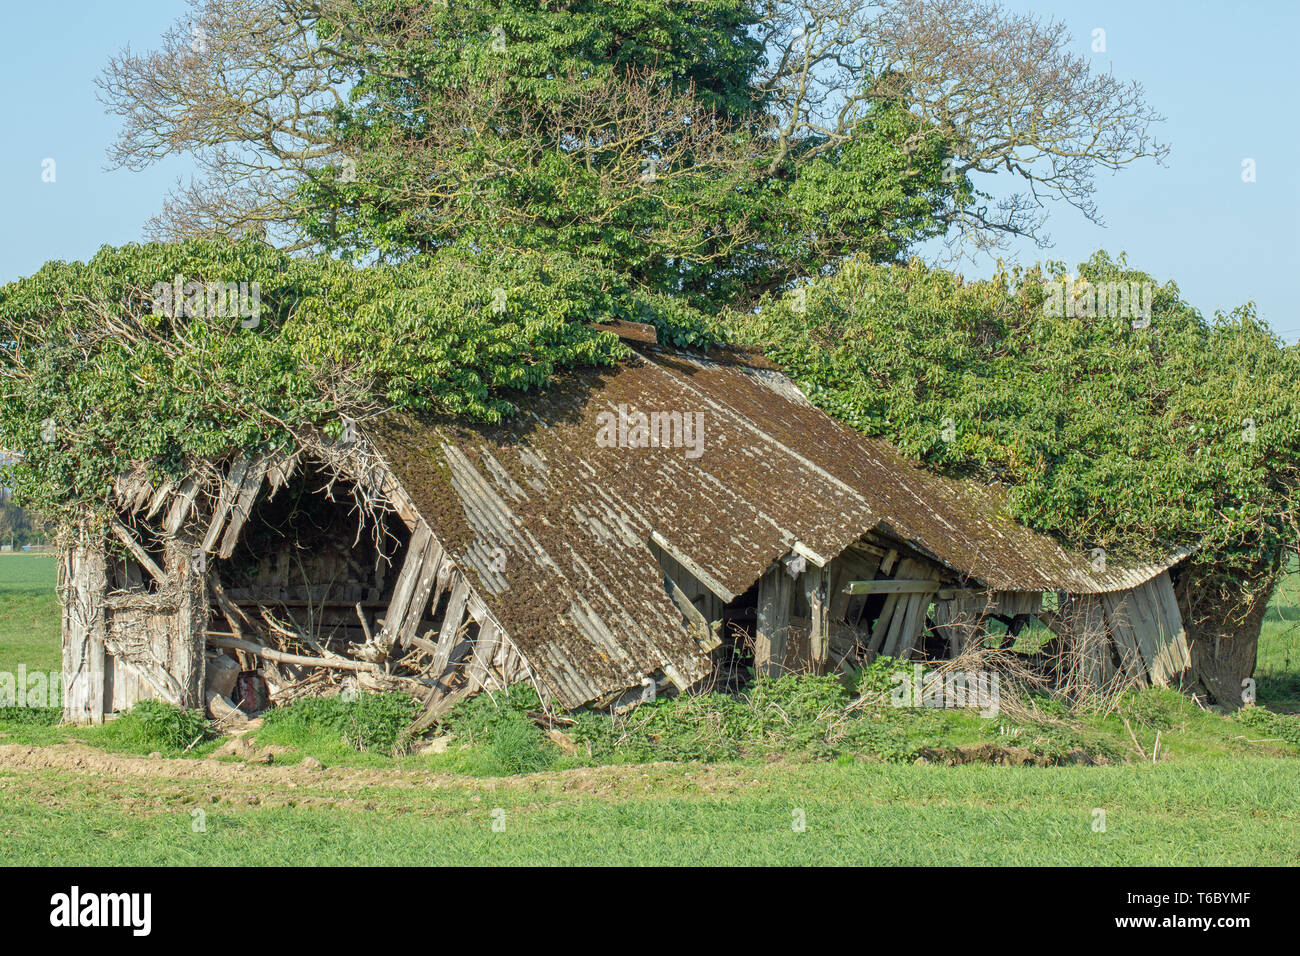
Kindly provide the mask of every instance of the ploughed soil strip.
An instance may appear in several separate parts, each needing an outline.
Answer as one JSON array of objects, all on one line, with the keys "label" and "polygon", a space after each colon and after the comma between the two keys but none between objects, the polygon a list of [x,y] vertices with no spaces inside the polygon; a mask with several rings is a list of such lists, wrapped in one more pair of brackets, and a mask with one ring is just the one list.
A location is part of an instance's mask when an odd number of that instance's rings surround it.
[{"label": "ploughed soil strip", "polygon": [[[0,800],[8,788],[2,776],[16,774],[27,777],[44,771],[92,779],[96,790],[105,784],[120,783],[136,787],[151,782],[159,786],[190,784],[219,793],[223,802],[240,802],[257,794],[263,798],[254,802],[298,805],[320,802],[307,794],[347,796],[362,791],[447,791],[449,796],[514,790],[523,793],[572,793],[599,797],[620,798],[668,790],[680,793],[724,794],[760,785],[758,768],[740,765],[659,763],[570,769],[509,777],[482,778],[403,767],[384,768],[337,766],[322,768],[203,758],[159,758],[109,753],[76,743],[45,746],[0,745]],[[280,792],[283,799],[266,801],[267,792]]]}]

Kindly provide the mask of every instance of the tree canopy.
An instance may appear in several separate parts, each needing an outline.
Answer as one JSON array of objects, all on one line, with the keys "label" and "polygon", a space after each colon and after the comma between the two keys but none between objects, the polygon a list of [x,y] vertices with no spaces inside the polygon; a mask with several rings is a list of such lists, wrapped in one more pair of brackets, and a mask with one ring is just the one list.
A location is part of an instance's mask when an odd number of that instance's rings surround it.
[{"label": "tree canopy", "polygon": [[1005,484],[1015,516],[1080,548],[1100,547],[1118,556],[1147,557],[1193,547],[1226,572],[1246,575],[1296,549],[1300,529],[1300,346],[1285,347],[1247,306],[1208,320],[1184,300],[1177,289],[1100,252],[1069,277],[1061,264],[1002,273],[995,280],[970,282],[915,261],[905,266],[881,266],[862,259],[847,264],[835,276],[765,301],[756,313],[734,317],[743,340],[762,344],[820,407],[863,432],[884,437],[941,472]]},{"label": "tree canopy", "polygon": [[177,152],[194,155],[204,175],[177,191],[154,226],[166,238],[263,230],[296,246],[321,248],[364,261],[398,260],[450,247],[486,254],[558,249],[619,270],[642,289],[689,296],[699,307],[747,306],[763,294],[825,271],[847,254],[898,261],[921,239],[942,235],[980,248],[1023,234],[1043,240],[1044,203],[1055,198],[1099,219],[1091,199],[1095,174],[1166,154],[1150,133],[1159,116],[1146,105],[1140,85],[1122,83],[1071,52],[1063,25],[981,0],[504,0],[192,0],[193,13],[153,53],[115,57],[101,79],[104,100],[124,121],[114,159],[134,168]]},{"label": "tree canopy", "polygon": [[[1099,254],[1071,278],[1059,264],[974,283],[906,261],[919,242],[940,237],[985,251],[1019,235],[1046,242],[1044,208],[1055,199],[1096,220],[1095,174],[1166,156],[1141,86],[1095,71],[1059,22],[975,0],[194,0],[190,11],[150,54],[121,53],[102,74],[102,98],[123,121],[113,160],[134,168],[183,152],[197,160],[201,176],[173,193],[151,229],[166,242],[103,250],[86,264],[53,263],[0,293],[0,447],[24,453],[17,489],[48,512],[101,501],[123,461],[148,460],[179,470],[187,458],[221,456],[384,407],[494,421],[564,367],[617,362],[625,348],[598,324],[617,317],[656,323],[662,341],[705,347],[731,334],[766,348],[826,411],[950,473],[1006,483],[1017,517],[1072,544],[1130,554],[1197,546],[1229,574],[1250,575],[1295,544],[1300,459],[1296,348],[1283,348],[1247,307],[1207,321],[1168,284]],[[256,320],[217,307],[228,284],[257,290]]]}]

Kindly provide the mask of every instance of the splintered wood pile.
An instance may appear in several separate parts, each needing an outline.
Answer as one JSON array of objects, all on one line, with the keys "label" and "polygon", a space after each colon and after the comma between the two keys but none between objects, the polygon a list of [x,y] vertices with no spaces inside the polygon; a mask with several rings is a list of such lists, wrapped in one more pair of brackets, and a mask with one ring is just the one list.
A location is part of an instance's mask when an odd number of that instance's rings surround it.
[{"label": "splintered wood pile", "polygon": [[65,552],[62,564],[65,669],[70,676],[64,716],[72,721],[99,721],[148,697],[207,710],[222,724],[237,724],[249,712],[305,696],[356,690],[409,692],[425,705],[418,726],[428,726],[465,695],[532,678],[525,662],[467,578],[381,465],[358,448],[325,450],[321,445],[314,455],[264,455],[235,461],[226,469],[204,467],[182,481],[154,486],[142,468],[122,477],[114,491],[118,510],[102,538],[92,542],[88,534]]}]

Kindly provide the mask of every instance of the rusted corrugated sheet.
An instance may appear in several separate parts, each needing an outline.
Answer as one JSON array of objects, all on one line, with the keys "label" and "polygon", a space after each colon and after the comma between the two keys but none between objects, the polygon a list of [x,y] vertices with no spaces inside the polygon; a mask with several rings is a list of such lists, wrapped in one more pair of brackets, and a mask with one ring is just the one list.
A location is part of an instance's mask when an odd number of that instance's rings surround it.
[{"label": "rusted corrugated sheet", "polygon": [[975,483],[942,478],[919,467],[882,440],[867,438],[826,415],[805,399],[792,382],[759,356],[746,355],[715,356],[711,358],[678,354],[655,361],[716,403],[725,404],[738,420],[747,421],[776,445],[824,470],[832,479],[859,492],[886,531],[911,542],[954,571],[1000,592],[1062,590],[1074,593],[1100,593],[1125,590],[1145,582],[1188,556],[1183,552],[1146,564],[1126,567],[1107,560],[1103,566],[1090,555],[1069,552],[1051,538],[1025,528],[1007,515],[1002,494]]},{"label": "rusted corrugated sheet", "polygon": [[[1129,588],[1169,566],[1093,572],[1089,561],[1005,518],[992,491],[936,477],[910,464],[884,442],[863,438],[820,412],[764,360],[741,353],[686,354],[639,342],[639,355],[614,369],[579,371],[544,393],[529,398],[523,412],[506,425],[470,429],[453,424],[427,425],[395,415],[379,422],[372,435],[378,450],[458,563],[477,572],[482,597],[554,696],[568,707],[639,684],[642,678],[667,668],[689,682],[704,675],[707,657],[664,591],[661,572],[647,545],[652,539],[725,599],[746,591],[774,560],[795,548],[828,561],[866,532],[878,529],[907,540],[961,577],[997,590],[1089,593]],[[703,426],[699,441],[638,448],[638,433],[610,433],[608,424],[637,413],[675,413]],[[668,438],[694,439],[680,429]]]}]

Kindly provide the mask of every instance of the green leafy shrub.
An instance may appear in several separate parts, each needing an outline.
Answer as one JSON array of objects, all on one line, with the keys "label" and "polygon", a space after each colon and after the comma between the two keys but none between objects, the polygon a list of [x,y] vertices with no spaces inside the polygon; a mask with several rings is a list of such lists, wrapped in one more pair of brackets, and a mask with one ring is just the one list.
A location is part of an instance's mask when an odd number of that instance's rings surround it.
[{"label": "green leafy shrub", "polygon": [[1128,691],[1119,702],[1117,712],[1120,717],[1128,719],[1133,726],[1165,731],[1173,729],[1180,718],[1184,718],[1197,709],[1196,705],[1174,690],[1156,687],[1150,687]]},{"label": "green leafy shrub", "polygon": [[1138,287],[1143,306],[1130,299],[1129,314],[1055,314],[1046,304],[1068,280],[1062,263],[973,282],[920,264],[881,267],[859,259],[804,289],[765,301],[760,311],[732,319],[740,340],[762,346],[822,409],[868,435],[882,436],[942,473],[1004,483],[1013,516],[1076,547],[1102,547],[1116,556],[1146,555],[1180,546],[1199,549],[1202,561],[1242,579],[1278,563],[1297,547],[1294,519],[1300,498],[1300,346],[1285,347],[1248,305],[1208,321],[1180,296],[1179,289],[1099,253],[1079,268],[1070,290]]},{"label": "green leafy shrub", "polygon": [[852,690],[855,695],[887,698],[897,685],[896,675],[901,671],[910,676],[912,664],[900,661],[895,658],[881,655],[877,657],[868,664],[858,669],[854,674],[852,680]]},{"label": "green leafy shrub", "polygon": [[0,708],[0,724],[31,726],[57,726],[62,720],[62,709],[57,707],[29,707],[9,706]]},{"label": "green leafy shrub", "polygon": [[263,733],[258,739],[302,746],[322,731],[331,734],[353,750],[397,756],[408,751],[410,742],[406,730],[418,714],[419,704],[408,695],[400,693],[360,693],[345,699],[343,695],[301,698],[283,707],[270,710],[263,717]]},{"label": "green leafy shrub", "polygon": [[1250,729],[1255,734],[1263,737],[1283,740],[1292,747],[1300,750],[1300,715],[1276,713],[1265,708],[1256,706],[1242,707],[1233,718],[1239,723]]},{"label": "green leafy shrub", "polygon": [[[622,716],[580,712],[570,734],[599,758],[628,761],[675,760],[715,761],[780,755],[792,759],[827,759],[847,753],[894,761],[914,752],[907,742],[907,723],[926,716],[885,706],[849,708],[851,693],[833,676],[785,675],[778,678],[758,677],[738,696],[720,694],[680,695],[649,702]],[[883,663],[868,679],[879,682],[892,667]]]},{"label": "green leafy shrub", "polygon": [[579,712],[569,734],[580,744],[587,746],[596,759],[633,762],[698,760],[709,761],[735,759],[744,755],[741,741],[744,736],[742,705],[734,698],[719,693],[662,698],[644,704],[622,716],[587,711]]},{"label": "green leafy shrub", "polygon": [[[0,287],[0,447],[22,449],[24,457],[5,466],[20,499],[52,517],[71,517],[73,505],[101,505],[124,460],[148,461],[162,474],[175,478],[195,458],[217,459],[291,442],[290,431],[310,426],[338,435],[342,418],[376,407],[493,423],[513,414],[520,393],[543,387],[564,367],[612,365],[628,354],[627,347],[598,323],[620,318],[656,323],[669,341],[706,346],[723,333],[719,325],[678,300],[633,291],[619,275],[565,255],[536,253],[474,258],[450,250],[399,265],[358,268],[328,258],[296,258],[255,239],[103,247],[88,263],[50,262],[34,275]],[[175,293],[176,276],[184,283],[247,286],[244,298],[200,291]]]},{"label": "green leafy shrub", "polygon": [[1036,756],[1045,757],[1050,763],[1067,763],[1079,752],[1108,760],[1121,759],[1124,751],[1103,735],[1066,720],[1022,720],[1013,721],[985,722],[980,736],[1003,745],[1025,749]]},{"label": "green leafy shrub", "polygon": [[457,705],[450,713],[445,723],[447,730],[462,743],[481,747],[489,762],[488,770],[511,775],[541,771],[554,765],[558,753],[531,715],[541,711],[541,703],[532,684],[521,683],[510,686],[505,692],[478,695]]},{"label": "green leafy shrub", "polygon": [[171,704],[153,700],[145,700],[137,703],[128,711],[104,725],[100,732],[109,746],[135,753],[147,753],[158,752],[167,755],[175,755],[186,752],[210,735],[210,726],[202,711],[182,708]]},{"label": "green leafy shrub", "polygon": [[[888,763],[901,763],[915,760],[919,751],[906,719],[891,719],[891,715],[883,712],[877,712],[860,715],[845,727],[843,734],[834,747],[825,748],[825,752],[816,754],[820,757],[861,756],[868,757]],[[924,712],[915,716],[923,719],[930,716]]]}]

